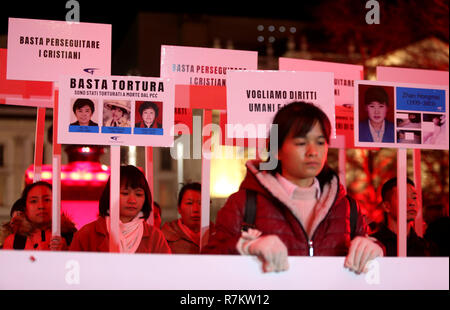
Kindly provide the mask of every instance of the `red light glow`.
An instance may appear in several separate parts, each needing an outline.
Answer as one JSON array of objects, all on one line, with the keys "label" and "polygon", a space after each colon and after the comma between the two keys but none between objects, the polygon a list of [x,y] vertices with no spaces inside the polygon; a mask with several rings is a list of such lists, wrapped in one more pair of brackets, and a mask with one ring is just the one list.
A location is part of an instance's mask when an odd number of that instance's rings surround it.
[{"label": "red light glow", "polygon": [[52,172],[46,171],[45,171],[41,173],[41,179],[44,180],[51,180],[52,178]]},{"label": "red light glow", "polygon": [[100,172],[101,173],[97,173],[96,175],[96,179],[99,181],[107,181],[109,177],[109,174]]},{"label": "red light glow", "polygon": [[[62,183],[66,183],[71,185],[84,184],[94,182],[93,184],[97,186],[101,183],[106,183],[110,174],[110,168],[107,166],[99,163],[87,162],[74,162],[67,165],[61,165],[61,179]],[[52,181],[52,165],[43,165],[40,180]],[[25,174],[27,184],[32,183],[34,178],[34,169],[33,165],[30,165]],[[85,151],[90,151],[90,148],[84,147]]]},{"label": "red light glow", "polygon": [[71,172],[69,176],[69,179],[74,180],[81,180],[81,173],[79,172]]}]

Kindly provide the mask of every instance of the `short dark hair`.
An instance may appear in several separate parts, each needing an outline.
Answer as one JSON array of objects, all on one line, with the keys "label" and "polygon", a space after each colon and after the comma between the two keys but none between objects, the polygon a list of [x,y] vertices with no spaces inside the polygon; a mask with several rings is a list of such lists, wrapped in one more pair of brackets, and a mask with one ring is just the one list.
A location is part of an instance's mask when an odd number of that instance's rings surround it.
[{"label": "short dark hair", "polygon": [[201,192],[201,184],[197,182],[192,182],[184,184],[180,190],[178,197],[178,207],[180,206],[184,195],[187,190],[192,190],[196,191]]},{"label": "short dark hair", "polygon": [[79,98],[77,99],[76,99],[73,105],[73,112],[75,113],[76,110],[81,108],[86,105],[89,106],[93,114],[95,110],[95,106],[92,100],[85,98]]},{"label": "short dark hair", "polygon": [[365,97],[364,101],[365,105],[369,105],[370,103],[375,101],[389,105],[389,98],[387,93],[385,89],[381,86],[372,86],[367,89],[365,93]]},{"label": "short dark hair", "polygon": [[142,116],[144,110],[151,108],[152,109],[155,111],[155,119],[159,114],[159,109],[157,105],[153,102],[145,101],[140,105],[139,110],[140,115]]},{"label": "short dark hair", "polygon": [[[148,218],[151,212],[152,208],[152,196],[150,191],[149,186],[144,174],[136,167],[131,165],[125,166],[120,166],[120,186],[130,187],[134,189],[139,188],[143,188],[145,195],[145,200],[142,208],[143,218],[146,219]],[[110,177],[106,184],[102,194],[99,201],[99,215],[102,217],[108,216],[110,207]]]},{"label": "short dark hair", "polygon": [[22,197],[20,197],[20,198],[16,200],[11,208],[10,213],[10,217],[12,217],[13,213],[17,211],[25,212],[26,202],[24,198]]},{"label": "short dark hair", "polygon": [[43,186],[49,188],[51,191],[52,189],[52,185],[49,183],[45,181],[40,181],[33,183],[26,186],[23,191],[21,197],[23,200],[25,204],[24,212],[26,209],[26,205],[27,197],[30,191],[35,187],[39,186]]},{"label": "short dark hair", "polygon": [[49,183],[45,181],[40,181],[30,184],[27,185],[22,192],[21,198],[22,198],[26,201],[28,195],[31,190],[32,189],[37,186],[44,186],[52,190],[52,185]]},{"label": "short dark hair", "polygon": [[[397,177],[394,177],[390,179],[383,184],[381,192],[383,202],[388,200],[388,196],[392,190],[393,188],[397,186]],[[409,184],[415,187],[415,183],[409,178],[407,178],[407,184]]]},{"label": "short dark hair", "polygon": [[[273,124],[278,126],[278,136],[275,137],[273,127],[271,127],[269,141],[271,138],[277,138],[279,151],[290,133],[295,137],[305,137],[317,122],[320,126],[328,144],[330,143],[331,129],[331,123],[327,115],[317,106],[312,103],[309,103],[301,101],[296,101],[283,106],[276,114],[272,123]],[[332,179],[331,178],[332,171],[326,163],[318,176],[318,179],[326,182]],[[275,169],[271,170],[271,174],[281,173],[281,162],[277,160],[277,165]],[[270,156],[276,156],[269,146],[269,157],[268,161],[270,161]]]}]

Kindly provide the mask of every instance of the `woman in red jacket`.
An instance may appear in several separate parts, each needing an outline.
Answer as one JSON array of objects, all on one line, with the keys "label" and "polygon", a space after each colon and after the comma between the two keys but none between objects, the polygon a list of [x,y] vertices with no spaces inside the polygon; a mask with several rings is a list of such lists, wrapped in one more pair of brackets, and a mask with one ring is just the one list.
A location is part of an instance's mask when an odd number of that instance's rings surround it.
[{"label": "woman in red jacket", "polygon": [[44,181],[40,181],[35,183],[27,185],[24,189],[17,209],[11,212],[10,230],[11,234],[4,241],[3,249],[45,250],[67,250],[68,247],[76,230],[75,225],[72,221],[63,214],[61,217],[61,233],[62,237],[52,235],[52,185]]},{"label": "woman in red jacket", "polygon": [[[205,248],[203,253],[216,254],[230,254],[257,255],[263,262],[264,272],[288,270],[287,255],[346,256],[345,267],[358,273],[365,271],[366,263],[376,257],[383,255],[383,250],[376,240],[367,237],[367,225],[358,208],[354,237],[351,241],[350,216],[350,203],[336,173],[329,168],[326,163],[331,131],[331,123],[324,112],[312,104],[301,102],[293,102],[280,109],[274,119],[270,139],[270,146],[274,145],[277,149],[270,149],[268,162],[251,161],[247,163],[247,174],[238,192],[230,196],[225,205],[218,213],[215,226],[216,231]],[[256,192],[256,210],[254,228],[243,232],[243,221],[248,191]],[[263,166],[269,164],[276,158],[276,167],[271,170],[264,170]]]},{"label": "woman in red jacket", "polygon": [[[119,223],[120,231],[120,252],[129,253],[171,253],[170,249],[162,233],[158,228],[148,225],[146,221],[151,212],[152,198],[147,181],[144,175],[140,170],[133,166],[120,166],[120,219]],[[70,249],[72,251],[84,251],[109,252],[109,242],[110,220],[109,214],[110,198],[110,180],[108,180],[99,202],[99,218],[95,221],[83,226],[74,236]]]},{"label": "woman in red jacket", "polygon": [[[178,211],[180,215],[180,218],[170,222],[166,222],[161,229],[171,249],[172,253],[177,254],[200,254],[200,241],[201,225],[200,221],[201,217],[201,184],[197,182],[184,184],[179,193],[178,200]],[[203,238],[209,238],[210,234],[214,232],[214,226],[211,221],[208,232],[203,232]]]}]

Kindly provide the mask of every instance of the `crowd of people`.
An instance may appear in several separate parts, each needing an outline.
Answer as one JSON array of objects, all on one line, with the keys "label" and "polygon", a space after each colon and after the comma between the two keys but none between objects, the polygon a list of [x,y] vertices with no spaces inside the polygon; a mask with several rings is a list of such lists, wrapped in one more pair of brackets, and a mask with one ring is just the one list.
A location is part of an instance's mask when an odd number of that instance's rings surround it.
[{"label": "crowd of people", "polygon": [[[397,213],[398,203],[396,178],[386,181],[382,188],[382,207],[384,214],[384,221],[370,230],[360,204],[348,196],[336,173],[327,164],[328,146],[330,142],[331,124],[325,113],[315,105],[303,102],[293,102],[281,108],[274,117],[273,122],[277,129],[278,135],[271,134],[269,139],[276,139],[274,143],[268,143],[278,148],[269,150],[268,163],[275,157],[277,164],[273,170],[265,170],[261,160],[248,161],[246,165],[247,173],[237,192],[230,196],[205,235],[201,235],[201,183],[187,183],[179,190],[177,207],[180,218],[161,225],[161,208],[153,199],[145,176],[138,168],[129,165],[120,167],[120,194],[119,249],[124,253],[207,254],[255,255],[263,262],[263,272],[279,272],[289,269],[288,256],[346,256],[344,267],[358,274],[367,272],[367,263],[377,257],[397,255]],[[51,184],[41,181],[26,186],[21,196],[12,207],[10,221],[1,227],[0,246],[5,249],[109,252],[110,220],[110,183],[109,179],[100,198],[98,218],[77,231],[73,222],[63,214],[61,218],[61,236],[52,235],[52,189]],[[429,224],[423,239],[414,230],[414,221],[418,211],[417,196],[414,183],[408,179],[407,194],[408,256],[448,256],[448,216],[432,216],[432,209],[428,210]],[[207,243],[203,246],[200,241],[206,237]]]}]

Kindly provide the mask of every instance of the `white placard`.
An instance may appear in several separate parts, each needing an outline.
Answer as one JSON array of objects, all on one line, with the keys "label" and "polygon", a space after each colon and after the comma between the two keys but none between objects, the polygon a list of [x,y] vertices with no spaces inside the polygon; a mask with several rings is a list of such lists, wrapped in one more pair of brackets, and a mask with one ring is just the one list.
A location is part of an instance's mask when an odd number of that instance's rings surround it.
[{"label": "white placard", "polygon": [[46,20],[23,19],[19,18],[9,18],[8,37],[8,47],[7,78],[15,80],[46,81],[58,81],[60,76],[68,74],[90,76],[95,75],[106,76],[111,74],[111,25],[105,24],[84,23]]},{"label": "white placard", "polygon": [[207,48],[197,47],[175,46],[161,45],[161,77],[168,77],[173,79],[176,85],[224,86],[226,86],[227,72],[234,70],[253,70],[257,69],[258,55],[256,51],[244,51],[228,49]]},{"label": "white placard", "polygon": [[[131,145],[169,147],[173,145],[173,137],[170,133],[174,123],[174,96],[173,84],[170,79],[123,76],[113,76],[89,78],[77,76],[66,76],[60,79],[58,131],[58,143],[65,144],[121,145]],[[77,108],[90,106],[94,107],[89,117],[89,122],[86,126],[85,118]],[[153,117],[144,116],[146,112],[152,110]],[[145,126],[144,118],[149,121],[150,127]]]},{"label": "white placard", "polygon": [[[268,71],[228,71],[227,102],[227,112],[228,122],[227,137],[246,138],[266,138],[274,116],[281,107],[293,101],[304,101],[314,103],[324,111],[329,118],[332,125],[331,137],[335,138],[335,114],[333,73],[325,72],[290,71]],[[230,125],[236,127],[253,125],[255,130],[229,130]]]},{"label": "white placard", "polygon": [[[449,149],[448,110],[448,86],[372,81],[355,81],[355,107],[354,111],[355,127],[355,145],[363,147],[407,148],[416,149]],[[387,104],[382,112],[376,112],[374,105],[373,113],[365,102],[378,102],[372,98],[387,97]],[[379,129],[369,126],[372,122],[371,113],[377,118],[384,118],[384,125]],[[373,138],[379,131],[380,142]],[[375,123],[379,123],[375,118]]]}]

